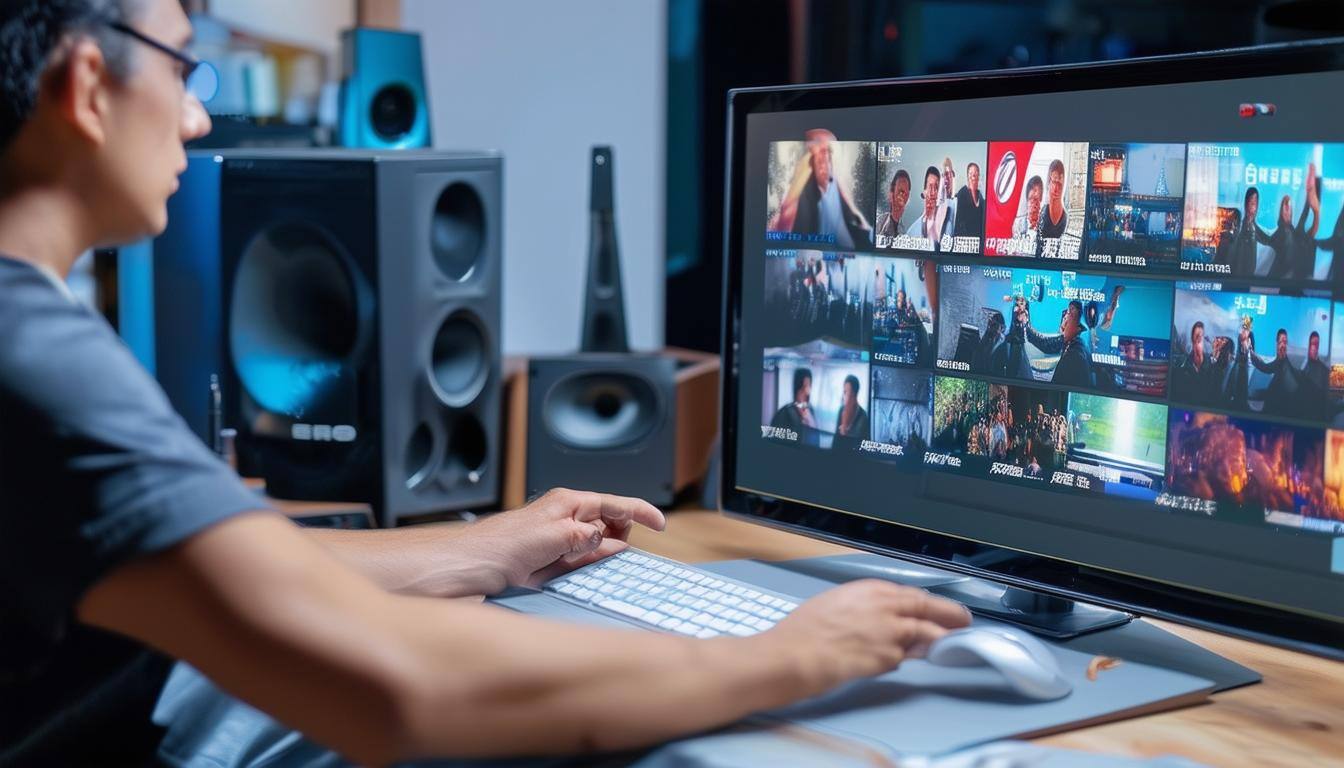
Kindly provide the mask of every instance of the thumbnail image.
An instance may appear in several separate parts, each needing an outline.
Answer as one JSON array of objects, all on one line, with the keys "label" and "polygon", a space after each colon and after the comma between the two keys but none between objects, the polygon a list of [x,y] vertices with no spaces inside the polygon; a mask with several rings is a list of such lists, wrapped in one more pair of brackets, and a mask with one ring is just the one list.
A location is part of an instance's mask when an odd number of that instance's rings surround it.
[{"label": "thumbnail image", "polygon": [[842,347],[822,340],[794,347],[765,349],[762,408],[762,436],[767,439],[828,449],[833,447],[855,449],[869,436],[868,352]]},{"label": "thumbnail image", "polygon": [[1175,271],[1179,267],[1185,176],[1185,145],[1140,143],[1094,144],[1089,148],[1090,182],[1087,205],[1086,258],[1089,263]]},{"label": "thumbnail image", "polygon": [[986,144],[982,142],[917,142],[895,143],[882,142],[877,145],[879,192],[877,196],[876,247],[931,252],[979,254],[984,231],[985,200],[982,183]]},{"label": "thumbnail image", "polygon": [[1332,317],[1330,355],[1331,362],[1328,377],[1330,415],[1333,425],[1337,427],[1344,426],[1344,303],[1336,302],[1332,304]]},{"label": "thumbnail image", "polygon": [[991,174],[987,183],[989,200],[985,228],[984,255],[1078,260],[1082,241],[1087,186],[1088,144],[1073,142],[1018,142],[990,142],[987,166]]},{"label": "thumbnail image", "polygon": [[1068,436],[1068,421],[1065,411],[1065,393],[944,377],[935,377],[934,396],[934,432],[931,450],[959,460],[959,466],[969,473],[1043,481],[1065,465]]},{"label": "thumbnail image", "polygon": [[1320,506],[1313,510],[1316,516],[1304,526],[1333,532],[1344,536],[1344,431],[1331,430],[1326,433],[1326,449],[1324,487],[1324,497]]},{"label": "thumbnail image", "polygon": [[1193,143],[1188,148],[1185,208],[1181,254],[1181,269],[1227,275],[1309,280],[1340,280],[1333,258],[1344,237],[1340,224],[1344,214],[1344,144],[1274,143],[1215,144]]},{"label": "thumbnail image", "polygon": [[1168,425],[1166,406],[1088,394],[1071,393],[1068,398],[1068,418],[1069,428],[1067,469],[1090,478],[1105,494],[1152,502],[1163,488]]},{"label": "thumbnail image", "polygon": [[768,164],[767,219],[767,240],[828,245],[840,250],[866,249],[873,246],[873,227],[869,218],[875,206],[875,144],[871,142],[841,141],[828,129],[813,129],[805,132],[799,141],[771,142]]},{"label": "thumbnail image", "polygon": [[1196,405],[1306,419],[1324,424],[1333,418],[1330,384],[1331,371],[1328,360],[1332,310],[1328,299],[1191,289],[1192,285],[1178,282],[1173,313],[1171,400]]},{"label": "thumbnail image", "polygon": [[869,348],[874,322],[874,282],[878,260],[873,257],[857,257],[851,254],[811,250],[767,249],[765,258],[764,345],[772,347],[793,346],[815,340],[822,339],[856,347]]},{"label": "thumbnail image", "polygon": [[931,367],[933,358],[933,338],[938,300],[938,269],[932,261],[917,259],[874,258],[875,270],[873,280],[874,289],[872,337],[873,360],[880,363],[894,363]]},{"label": "thumbnail image", "polygon": [[[1269,522],[1278,522],[1279,515],[1314,516],[1323,503],[1323,431],[1277,425],[1250,419],[1172,408],[1169,412],[1166,493],[1177,497],[1231,505],[1242,509],[1223,509],[1224,514],[1232,515],[1239,511],[1263,512]],[[1168,506],[1183,506],[1166,500]],[[1211,514],[1211,507],[1201,510]]]},{"label": "thumbnail image", "polygon": [[1059,384],[1073,388],[1163,396],[1166,391],[1169,353],[1172,286],[1168,283],[1111,276],[1019,268],[942,265],[937,367],[941,369]]},{"label": "thumbnail image", "polygon": [[932,376],[926,372],[875,365],[872,369],[871,428],[870,440],[860,446],[862,451],[884,457],[907,458],[917,461],[922,457],[931,440]]}]

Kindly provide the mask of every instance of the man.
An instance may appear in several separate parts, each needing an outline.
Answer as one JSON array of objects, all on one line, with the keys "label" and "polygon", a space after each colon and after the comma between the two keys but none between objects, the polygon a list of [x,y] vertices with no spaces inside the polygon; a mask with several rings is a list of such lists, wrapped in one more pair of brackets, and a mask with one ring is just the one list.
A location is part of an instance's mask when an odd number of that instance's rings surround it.
[{"label": "man", "polygon": [[[1027,204],[1025,213],[1017,217],[1014,222],[1013,234],[1016,239],[1030,235],[1036,235],[1040,228],[1044,185],[1040,176],[1032,176],[1028,181],[1025,188],[1025,192]],[[1017,255],[1034,255],[1034,245]]]},{"label": "man", "polygon": [[868,438],[869,430],[869,418],[864,408],[858,404],[857,398],[860,387],[860,381],[857,376],[850,374],[844,380],[842,386],[842,401],[835,432],[837,446],[856,447],[863,440]]},{"label": "man", "polygon": [[949,232],[954,232],[956,227],[957,205],[955,182],[955,170],[950,157],[945,157],[942,164],[942,181],[939,191],[939,204],[946,207],[946,227]]},{"label": "man", "polygon": [[947,226],[947,206],[940,205],[938,192],[941,175],[935,166],[928,166],[925,173],[922,192],[923,208],[920,216],[908,229],[907,234],[914,237],[923,238],[931,241],[930,250],[937,252],[941,250],[941,236],[951,231]]},{"label": "man", "polygon": [[967,165],[967,183],[956,193],[957,216],[954,228],[954,237],[983,237],[984,221],[984,199],[979,191],[980,169],[977,163],[972,162]]},{"label": "man", "polygon": [[[1269,244],[1274,255],[1265,272],[1268,277],[1283,279],[1291,278],[1310,279],[1314,273],[1315,253],[1315,239],[1320,223],[1320,204],[1315,192],[1315,163],[1308,166],[1305,188],[1305,199],[1301,214],[1296,224],[1292,222],[1292,198],[1286,194],[1281,197],[1276,229],[1269,239]],[[1310,227],[1305,226],[1308,214],[1312,214],[1312,223]]]},{"label": "man", "polygon": [[1091,388],[1095,386],[1092,374],[1090,353],[1081,341],[1083,308],[1080,301],[1072,299],[1061,313],[1059,333],[1055,335],[1044,335],[1031,326],[1028,303],[1023,296],[1015,301],[1014,323],[1022,329],[1026,340],[1046,354],[1058,354],[1059,358],[1052,377],[1052,383],[1070,387]]},{"label": "man", "polygon": [[1247,345],[1247,354],[1250,364],[1257,370],[1270,376],[1271,380],[1265,392],[1263,403],[1263,412],[1278,415],[1295,415],[1299,409],[1299,399],[1303,393],[1303,388],[1298,379],[1299,370],[1293,367],[1288,357],[1288,335],[1286,329],[1280,327],[1276,333],[1275,356],[1272,361],[1266,362],[1254,351],[1253,343]]},{"label": "man", "polygon": [[888,195],[889,211],[881,214],[878,219],[877,230],[878,235],[889,237],[894,237],[901,234],[901,220],[908,202],[911,188],[911,181],[908,172],[903,169],[898,169],[889,185]]},{"label": "man", "polygon": [[1006,374],[1007,352],[1005,348],[1006,322],[1002,312],[995,310],[988,310],[986,320],[985,329],[977,345],[970,364],[970,372],[976,373],[1001,376]]},{"label": "man", "polygon": [[1271,241],[1270,236],[1259,227],[1256,218],[1258,213],[1259,193],[1257,186],[1249,186],[1244,194],[1243,211],[1240,220],[1240,227],[1233,241],[1230,260],[1233,275],[1248,276],[1256,274],[1257,258],[1257,245],[1269,245]]},{"label": "man", "polygon": [[834,175],[833,159],[833,144],[838,140],[830,130],[814,129],[805,132],[805,151],[795,168],[795,172],[776,219],[770,226],[770,230],[833,236],[837,247],[845,250],[872,245],[872,230],[864,216],[841,188]]},{"label": "man", "polygon": [[[871,582],[847,585],[802,606],[776,628],[752,637],[698,641],[650,632],[638,635],[556,624],[446,597],[490,594],[512,585],[533,585],[622,549],[633,524],[662,528],[663,515],[642,501],[556,490],[524,508],[463,528],[426,527],[374,532],[303,530],[271,511],[193,436],[107,324],[73,300],[62,280],[79,254],[98,244],[131,241],[163,230],[177,175],[187,166],[182,142],[207,133],[210,119],[184,85],[193,60],[181,51],[192,32],[177,0],[0,0],[0,328],[0,625],[0,765],[144,765],[152,761],[160,736],[147,719],[172,657],[190,663],[221,688],[356,763],[380,765],[419,757],[567,753],[628,748],[711,727],[891,668],[967,618],[962,608],[910,591]],[[255,744],[235,744],[234,754],[164,754],[164,763],[254,764]],[[195,726],[206,728],[215,712],[195,711]],[[237,741],[225,732],[215,748]]]},{"label": "man", "polygon": [[771,427],[786,429],[797,433],[799,443],[816,446],[819,440],[817,419],[810,402],[810,395],[812,384],[812,373],[809,368],[801,367],[794,370],[792,382],[793,401],[778,409],[771,421]]},{"label": "man", "polygon": [[1303,385],[1304,392],[1300,403],[1301,415],[1305,418],[1316,420],[1324,420],[1328,417],[1329,387],[1329,369],[1319,358],[1320,334],[1313,330],[1309,337],[1307,357],[1301,370],[1299,378]]},{"label": "man", "polygon": [[1065,231],[1068,223],[1068,213],[1064,205],[1063,198],[1065,183],[1065,166],[1061,160],[1055,159],[1049,165],[1047,176],[1048,204],[1040,221],[1038,245],[1044,240],[1061,238]]},{"label": "man", "polygon": [[[1189,340],[1190,347],[1185,361],[1173,371],[1171,389],[1173,399],[1186,402],[1207,405],[1218,405],[1224,398],[1224,379],[1227,373],[1225,368],[1220,368],[1217,361],[1225,357],[1218,348],[1211,361],[1205,350],[1206,329],[1203,321],[1196,321],[1190,329]],[[1218,338],[1214,346],[1224,341]]]}]

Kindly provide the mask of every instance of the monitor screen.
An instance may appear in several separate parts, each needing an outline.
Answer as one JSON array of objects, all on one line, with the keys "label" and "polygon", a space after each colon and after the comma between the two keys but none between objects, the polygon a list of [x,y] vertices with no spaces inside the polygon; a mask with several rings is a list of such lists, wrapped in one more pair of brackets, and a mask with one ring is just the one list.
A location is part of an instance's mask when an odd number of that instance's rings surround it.
[{"label": "monitor screen", "polygon": [[1062,567],[1017,576],[1042,586],[1095,594],[1104,601],[1275,634],[1274,626],[1327,628],[1337,648],[1344,625],[1344,211],[1344,46],[1318,45],[1057,70],[734,93],[732,113],[726,326],[731,375],[725,382],[725,508],[873,548],[907,549],[981,570],[959,541]]}]

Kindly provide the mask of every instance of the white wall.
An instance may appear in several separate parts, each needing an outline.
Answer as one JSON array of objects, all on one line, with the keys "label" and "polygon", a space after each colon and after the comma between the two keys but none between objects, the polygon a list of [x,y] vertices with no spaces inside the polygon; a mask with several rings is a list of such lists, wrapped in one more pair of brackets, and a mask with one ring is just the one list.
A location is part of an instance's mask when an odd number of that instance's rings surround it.
[{"label": "white wall", "polygon": [[664,258],[663,205],[664,198],[666,13],[664,0],[402,0],[403,27],[422,33],[436,147],[501,150],[505,157],[504,352],[510,354],[570,352],[578,346],[588,243],[588,163],[592,144],[611,144],[615,152],[617,219],[631,345],[645,350],[663,345]]},{"label": "white wall", "polygon": [[210,14],[230,26],[269,41],[283,42],[320,52],[335,53],[339,48],[341,30],[354,26],[355,14],[355,3],[329,0],[220,0],[210,0],[208,7]]}]

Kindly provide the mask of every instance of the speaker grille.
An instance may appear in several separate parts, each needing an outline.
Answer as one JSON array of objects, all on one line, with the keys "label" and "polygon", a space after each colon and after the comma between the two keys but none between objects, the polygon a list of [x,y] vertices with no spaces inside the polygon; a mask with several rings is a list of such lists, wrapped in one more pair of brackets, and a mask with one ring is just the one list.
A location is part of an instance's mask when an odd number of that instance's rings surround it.
[{"label": "speaker grille", "polygon": [[451,280],[464,281],[472,275],[483,252],[486,223],[483,205],[477,192],[467,184],[458,182],[449,186],[438,196],[433,213],[430,237],[430,245],[434,260],[440,271]]},{"label": "speaker grille", "polygon": [[230,354],[243,386],[254,401],[267,410],[298,419],[331,414],[332,404],[340,399],[354,374],[353,356],[361,333],[357,290],[348,260],[324,232],[307,224],[286,223],[263,230],[244,250],[235,276],[230,315]]},{"label": "speaker grille", "polygon": [[547,395],[543,408],[545,423],[556,440],[569,448],[584,450],[609,450],[635,445],[647,438],[661,423],[663,407],[657,390],[647,379],[624,372],[588,372],[567,377],[556,384]]}]

